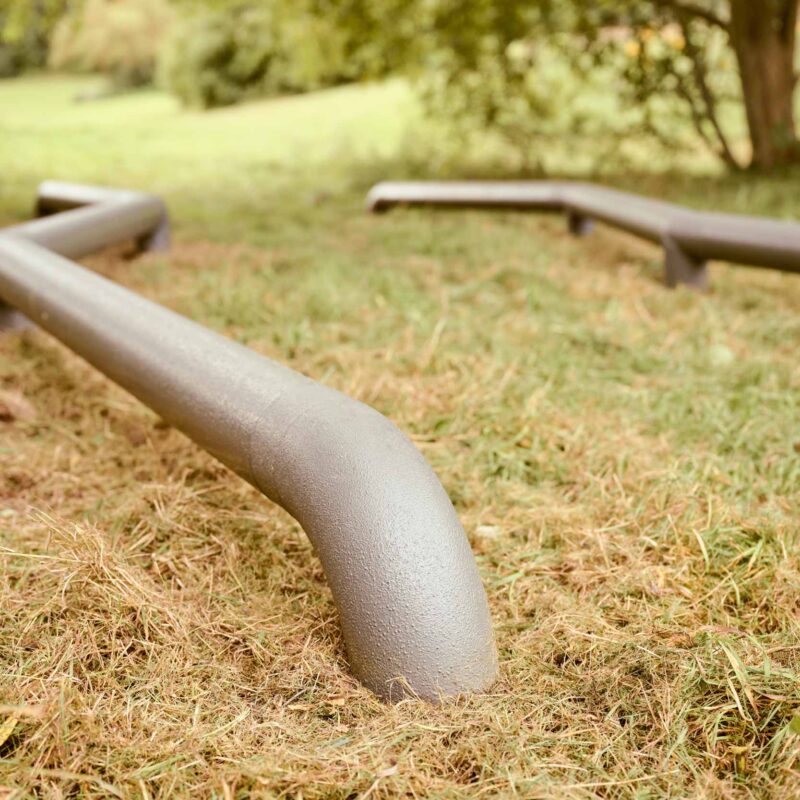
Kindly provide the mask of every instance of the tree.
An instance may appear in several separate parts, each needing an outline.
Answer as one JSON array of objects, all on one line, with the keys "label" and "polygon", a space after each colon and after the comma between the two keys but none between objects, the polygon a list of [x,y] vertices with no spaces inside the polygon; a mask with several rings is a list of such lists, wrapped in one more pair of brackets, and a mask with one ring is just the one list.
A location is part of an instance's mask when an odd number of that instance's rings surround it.
[{"label": "tree", "polygon": [[753,150],[753,164],[763,168],[769,168],[800,160],[800,155],[795,124],[793,101],[797,78],[795,66],[796,35],[798,20],[798,0],[763,0],[757,3],[750,0],[730,0],[730,15],[727,21],[723,18],[715,19],[713,24],[722,24],[727,32],[738,61],[745,107]]},{"label": "tree", "polygon": [[717,133],[723,158],[733,164],[733,158],[715,114],[713,94],[709,88],[703,49],[694,43],[692,31],[698,26],[709,26],[723,33],[736,56],[752,151],[752,165],[758,168],[769,169],[800,161],[800,145],[797,138],[793,102],[797,79],[795,64],[798,0],[727,0],[723,2],[697,3],[681,0],[658,0],[655,5],[667,19],[674,21],[684,31],[688,55],[694,64],[696,81],[702,97],[701,114],[714,126],[721,129]]},{"label": "tree", "polygon": [[70,0],[0,0],[0,76],[12,75],[26,69],[43,67],[46,62],[50,38],[52,31],[58,20],[70,4]]},{"label": "tree", "polygon": [[62,16],[54,29],[51,37],[48,62],[52,68],[100,73],[106,75],[113,87],[122,89],[146,85],[153,80],[159,50],[175,18],[171,4],[165,0],[86,0],[81,4]]},{"label": "tree", "polygon": [[[641,103],[657,95],[679,100],[700,137],[730,166],[741,167],[719,108],[732,98],[744,106],[752,153],[749,164],[755,168],[771,169],[800,161],[793,104],[796,81],[795,63],[799,0],[599,0],[593,3],[561,0],[420,0],[420,9],[426,12],[431,51],[446,54],[436,62],[447,74],[439,83],[453,89],[473,80],[477,100],[484,105],[484,123],[494,126],[504,115],[502,93],[530,93],[514,53],[535,52],[544,42],[555,43],[578,64],[590,54],[594,66],[616,64],[625,78],[632,98]],[[728,86],[717,65],[723,61],[724,50],[730,53],[738,68],[738,85]],[[480,75],[491,77],[501,88],[495,104],[487,102],[478,85]],[[620,40],[628,49],[628,59],[623,64],[618,57]]]}]

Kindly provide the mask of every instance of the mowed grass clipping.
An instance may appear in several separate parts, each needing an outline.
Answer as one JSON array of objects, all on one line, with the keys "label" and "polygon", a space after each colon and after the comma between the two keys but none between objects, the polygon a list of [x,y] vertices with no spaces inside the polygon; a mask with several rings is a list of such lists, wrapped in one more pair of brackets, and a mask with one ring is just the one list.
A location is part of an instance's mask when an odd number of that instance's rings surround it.
[{"label": "mowed grass clipping", "polygon": [[[26,217],[38,181],[48,176],[162,190],[173,211],[178,240],[169,253],[132,257],[122,249],[85,262],[135,290],[379,409],[410,435],[436,469],[464,522],[489,596],[500,654],[501,678],[491,692],[432,706],[416,701],[384,706],[350,676],[329,589],[307,538],[292,519],[40,330],[0,339],[0,782],[7,797],[578,798],[800,798],[800,429],[800,277],[715,265],[709,295],[663,289],[659,251],[602,228],[588,240],[571,240],[557,216],[402,210],[377,218],[360,211],[364,188],[346,170],[391,155],[403,139],[402,85],[349,89],[200,115],[181,112],[160,94],[144,93],[83,106],[69,103],[78,81],[35,80],[0,84],[3,222]],[[784,190],[792,181],[643,178],[668,196],[756,212],[792,213]],[[298,135],[305,141],[305,157],[285,143]]]}]

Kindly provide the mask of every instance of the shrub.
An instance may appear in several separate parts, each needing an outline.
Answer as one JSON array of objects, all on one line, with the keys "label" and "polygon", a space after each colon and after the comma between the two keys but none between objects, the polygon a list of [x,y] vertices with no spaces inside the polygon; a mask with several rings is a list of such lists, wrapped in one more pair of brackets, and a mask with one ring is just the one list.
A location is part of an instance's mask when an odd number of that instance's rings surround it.
[{"label": "shrub", "polygon": [[164,51],[159,70],[164,85],[189,106],[209,107],[234,103],[246,97],[284,92],[303,92],[348,81],[385,74],[388,69],[388,60],[384,48],[377,41],[374,31],[378,23],[367,14],[365,0],[274,0],[268,4],[247,3],[205,13],[188,19],[178,26]]},{"label": "shrub", "polygon": [[115,86],[129,87],[147,84],[153,80],[159,49],[173,21],[173,12],[167,0],[88,0],[81,9],[62,18],[55,29],[50,52],[49,65],[54,68],[63,68],[106,74]]},{"label": "shrub", "polygon": [[50,40],[55,26],[67,7],[69,0],[0,0],[0,77],[11,77],[29,69],[38,69],[46,64]]},{"label": "shrub", "polygon": [[294,92],[305,92],[342,82],[348,78],[347,33],[325,17],[306,10],[295,9],[293,13],[282,16],[277,33],[279,48],[270,76],[273,87],[278,90]]},{"label": "shrub", "polygon": [[23,52],[17,47],[0,42],[0,78],[14,77],[22,72],[24,68]]},{"label": "shrub", "polygon": [[245,96],[262,92],[268,89],[268,72],[277,52],[277,46],[272,14],[267,8],[239,7],[225,12],[210,12],[187,19],[177,26],[165,47],[159,65],[159,80],[187,105],[204,108],[227,105],[237,102]]}]

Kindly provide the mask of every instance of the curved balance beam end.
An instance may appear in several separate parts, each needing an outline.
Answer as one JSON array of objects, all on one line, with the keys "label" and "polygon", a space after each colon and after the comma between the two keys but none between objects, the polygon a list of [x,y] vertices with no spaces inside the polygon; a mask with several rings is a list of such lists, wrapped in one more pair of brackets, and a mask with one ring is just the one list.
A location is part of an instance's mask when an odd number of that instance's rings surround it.
[{"label": "curved balance beam end", "polygon": [[[0,232],[0,298],[29,317],[294,516],[308,534],[320,558],[341,619],[344,641],[353,672],[366,686],[388,701],[412,695],[434,702],[445,696],[486,689],[497,676],[497,663],[487,600],[471,549],[452,504],[433,471],[411,441],[380,413],[101,277],[41,245],[41,238],[54,248],[83,253],[92,244],[109,242],[111,232],[97,229],[98,213],[122,238],[156,232],[163,217],[150,200],[118,201],[98,192],[97,203]],[[87,197],[77,191],[67,194],[69,201]]]}]

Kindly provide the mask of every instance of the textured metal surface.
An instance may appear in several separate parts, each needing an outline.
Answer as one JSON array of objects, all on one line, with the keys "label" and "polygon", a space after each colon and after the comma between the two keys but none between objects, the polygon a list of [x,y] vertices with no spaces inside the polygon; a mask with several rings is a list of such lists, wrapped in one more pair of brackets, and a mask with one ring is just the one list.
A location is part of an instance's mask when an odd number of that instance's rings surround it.
[{"label": "textured metal surface", "polygon": [[577,235],[587,234],[590,220],[598,220],[662,245],[665,252],[665,280],[671,287],[681,282],[701,288],[707,285],[706,261],[712,259],[800,273],[800,224],[740,215],[694,211],[676,205],[590,184],[561,181],[514,182],[384,182],[373,187],[367,197],[367,208],[373,212],[381,212],[397,205],[441,206],[458,208],[521,209],[566,212],[570,230]]},{"label": "textured metal surface", "polygon": [[[394,700],[411,693],[433,701],[443,696],[487,688],[496,676],[497,666],[488,604],[471,549],[451,502],[433,471],[408,438],[378,412],[143,298],[41,247],[41,237],[27,238],[31,226],[94,210],[92,206],[0,232],[0,297],[43,327],[288,511],[302,525],[320,557],[339,613],[350,665],[355,675],[379,696]],[[71,252],[99,235],[66,233]]]}]

